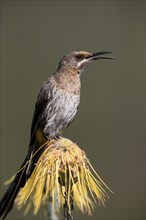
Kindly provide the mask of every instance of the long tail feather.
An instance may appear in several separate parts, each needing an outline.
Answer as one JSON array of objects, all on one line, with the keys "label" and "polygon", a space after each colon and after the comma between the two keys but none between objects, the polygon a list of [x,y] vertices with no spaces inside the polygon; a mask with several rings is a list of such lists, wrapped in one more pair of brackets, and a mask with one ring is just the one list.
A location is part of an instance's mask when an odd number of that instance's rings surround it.
[{"label": "long tail feather", "polygon": [[28,154],[19,170],[16,175],[14,179],[3,196],[0,202],[0,216],[3,220],[5,218],[12,208],[16,197],[21,187],[22,188],[24,186],[27,180],[31,175],[40,156],[44,150],[43,146],[46,144],[42,145],[39,149],[39,145],[38,145],[35,140],[33,144],[29,149],[29,150]]},{"label": "long tail feather", "polygon": [[[26,168],[22,169],[20,172],[19,171],[16,175],[13,181],[9,186],[6,192],[2,198],[0,202],[0,217],[1,215],[2,219],[4,219],[12,208],[14,203],[14,201],[20,189],[20,188],[24,186],[27,178],[26,177]],[[28,156],[27,156],[22,165],[20,169],[24,166],[28,159]]]}]

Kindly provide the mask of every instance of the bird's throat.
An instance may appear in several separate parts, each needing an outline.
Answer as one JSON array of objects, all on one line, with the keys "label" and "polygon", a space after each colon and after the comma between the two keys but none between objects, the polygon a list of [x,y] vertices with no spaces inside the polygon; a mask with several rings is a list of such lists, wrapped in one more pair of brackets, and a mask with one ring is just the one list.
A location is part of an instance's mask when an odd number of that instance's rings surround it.
[{"label": "bird's throat", "polygon": [[58,88],[66,91],[66,92],[78,95],[80,95],[80,89],[81,85],[80,78],[79,74],[77,73],[77,69],[69,68],[65,69],[63,69],[57,73],[55,75],[55,80],[57,84],[57,86]]}]

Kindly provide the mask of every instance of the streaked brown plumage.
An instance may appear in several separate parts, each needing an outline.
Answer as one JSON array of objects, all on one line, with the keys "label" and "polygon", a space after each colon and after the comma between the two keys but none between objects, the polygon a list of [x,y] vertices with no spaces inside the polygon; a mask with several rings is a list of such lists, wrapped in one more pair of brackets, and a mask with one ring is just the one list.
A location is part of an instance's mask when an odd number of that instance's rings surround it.
[{"label": "streaked brown plumage", "polygon": [[1,200],[0,205],[0,215],[3,219],[7,216],[8,212],[12,209],[14,201],[21,187],[25,185],[27,179],[29,178],[33,171],[36,163],[44,149],[40,150],[32,159],[32,156],[42,144],[46,142],[47,139],[58,138],[61,133],[66,129],[73,120],[77,112],[80,101],[80,76],[85,67],[89,64],[95,60],[100,59],[111,59],[111,57],[100,56],[111,52],[102,52],[92,53],[81,51],[78,52],[73,52],[63,57],[60,62],[57,71],[43,83],[42,87],[38,95],[31,127],[30,143],[29,146],[28,153],[21,167],[25,165],[28,160],[29,162],[26,167],[19,172],[16,176],[14,180],[10,185]]}]

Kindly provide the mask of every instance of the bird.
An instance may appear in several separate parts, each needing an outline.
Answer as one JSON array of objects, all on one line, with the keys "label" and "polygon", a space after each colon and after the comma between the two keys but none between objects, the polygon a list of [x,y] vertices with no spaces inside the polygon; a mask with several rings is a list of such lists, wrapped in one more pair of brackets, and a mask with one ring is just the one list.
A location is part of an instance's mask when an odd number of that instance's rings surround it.
[{"label": "bird", "polygon": [[112,59],[114,58],[105,54],[112,54],[106,51],[92,53],[83,51],[74,51],[62,57],[59,63],[57,70],[45,81],[43,83],[38,95],[33,116],[30,134],[30,139],[27,156],[21,166],[14,179],[7,189],[0,202],[0,216],[4,219],[11,210],[14,204],[15,199],[19,191],[25,184],[31,175],[34,169],[37,162],[44,150],[44,148],[38,150],[45,142],[50,140],[59,138],[63,131],[65,131],[74,119],[79,107],[80,101],[81,80],[80,79],[81,74],[85,68],[95,60],[104,59]]}]

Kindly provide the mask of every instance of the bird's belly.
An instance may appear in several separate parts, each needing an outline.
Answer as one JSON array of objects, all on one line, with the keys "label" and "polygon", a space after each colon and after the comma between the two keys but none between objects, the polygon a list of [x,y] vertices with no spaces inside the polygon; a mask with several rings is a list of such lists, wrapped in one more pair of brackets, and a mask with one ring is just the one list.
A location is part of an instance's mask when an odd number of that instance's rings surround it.
[{"label": "bird's belly", "polygon": [[75,116],[77,112],[77,110],[80,100],[79,96],[71,94],[65,94],[60,98],[56,99],[52,106],[53,106],[51,110],[50,106],[48,106],[48,111],[46,117],[46,123],[44,129],[44,133],[47,137],[52,138],[56,136],[59,136],[68,126],[71,123]]}]

